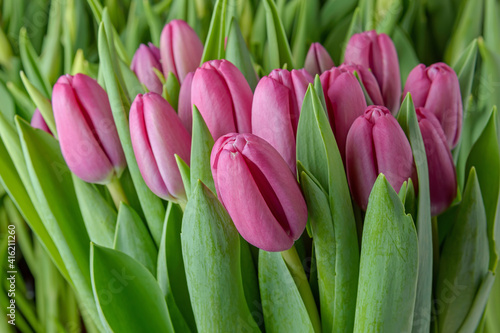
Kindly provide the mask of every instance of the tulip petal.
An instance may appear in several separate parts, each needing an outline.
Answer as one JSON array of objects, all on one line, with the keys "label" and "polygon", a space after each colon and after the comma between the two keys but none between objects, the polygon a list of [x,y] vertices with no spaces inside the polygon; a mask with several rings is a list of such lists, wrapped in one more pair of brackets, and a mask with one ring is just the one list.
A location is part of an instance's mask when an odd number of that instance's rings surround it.
[{"label": "tulip petal", "polygon": [[[401,95],[401,83],[399,63],[395,47],[390,37],[385,34],[380,34],[378,37],[378,43],[374,44],[380,48],[380,54],[385,55],[382,57],[374,57],[375,59],[379,59],[381,62],[380,67],[382,73],[378,73],[375,75],[381,87],[381,91],[384,98],[385,106],[395,115],[399,110],[399,106]],[[374,66],[378,69],[377,65]]]},{"label": "tulip petal", "polygon": [[184,21],[180,20],[175,20],[170,23],[172,26],[171,36],[172,46],[171,44],[177,75],[180,83],[183,83],[185,77],[188,73],[194,71],[199,66],[203,52],[203,46],[195,31]]},{"label": "tulip petal", "polygon": [[192,83],[194,72],[189,72],[186,76],[180,88],[179,97],[178,110],[178,114],[181,121],[190,134],[192,133],[192,114],[191,91]]},{"label": "tulip petal", "polygon": [[41,113],[38,109],[36,109],[32,117],[30,125],[34,128],[37,128],[42,130],[52,135],[52,133],[48,127]]},{"label": "tulip petal", "polygon": [[160,58],[155,55],[160,53],[159,52],[158,48],[150,43],[152,45],[149,47],[143,44],[140,45],[134,56],[132,60],[131,67],[141,83],[142,83],[146,86],[148,90],[156,93],[161,94],[163,88],[161,83],[157,75],[153,70],[153,67],[161,71],[162,69],[159,60]]},{"label": "tulip petal", "polygon": [[403,98],[406,97],[407,93],[410,92],[412,96],[412,98],[415,108],[424,107],[426,104],[427,97],[431,84],[426,72],[426,68],[424,64],[420,64],[412,70],[408,76],[403,94]]}]

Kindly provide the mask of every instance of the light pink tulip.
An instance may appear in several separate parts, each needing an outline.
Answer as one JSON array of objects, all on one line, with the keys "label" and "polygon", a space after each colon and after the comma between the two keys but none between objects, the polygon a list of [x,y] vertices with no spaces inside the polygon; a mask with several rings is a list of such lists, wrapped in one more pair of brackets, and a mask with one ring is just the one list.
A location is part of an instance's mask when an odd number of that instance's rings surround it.
[{"label": "light pink tulip", "polygon": [[42,130],[52,135],[52,133],[49,128],[44,119],[42,115],[38,109],[36,109],[33,115],[30,123],[33,128],[41,129]]},{"label": "light pink tulip", "polygon": [[312,76],[319,75],[335,66],[331,57],[326,49],[319,43],[312,43],[307,54],[304,67]]},{"label": "light pink tulip", "polygon": [[158,48],[151,43],[149,43],[148,46],[141,44],[134,55],[132,60],[131,67],[141,83],[145,85],[148,90],[156,93],[161,94],[163,89],[162,85],[160,80],[152,68],[155,68],[161,72],[162,70],[160,62],[160,52]]},{"label": "light pink tulip", "polygon": [[190,71],[186,76],[180,88],[179,96],[178,109],[178,114],[184,126],[188,131],[191,135],[192,129],[192,112],[193,106],[191,100],[191,90],[194,73]]}]

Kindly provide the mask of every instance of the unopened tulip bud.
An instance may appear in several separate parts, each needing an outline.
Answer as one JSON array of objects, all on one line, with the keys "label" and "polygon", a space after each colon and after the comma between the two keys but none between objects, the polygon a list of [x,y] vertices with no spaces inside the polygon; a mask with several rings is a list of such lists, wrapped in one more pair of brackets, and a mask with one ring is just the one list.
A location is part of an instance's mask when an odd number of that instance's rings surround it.
[{"label": "unopened tulip bud", "polygon": [[296,169],[296,135],[301,106],[308,86],[313,80],[309,73],[303,69],[289,71],[282,69],[276,69],[272,71],[268,77],[263,77],[259,82],[255,90],[252,108],[252,130],[254,134],[266,140],[280,153],[294,173]]},{"label": "unopened tulip bud", "polygon": [[356,72],[373,104],[376,105],[384,105],[384,101],[382,96],[378,82],[372,72],[367,68],[363,66],[354,64],[343,64],[338,68],[342,71],[348,71],[352,73]]},{"label": "unopened tulip bud", "polygon": [[49,128],[44,119],[41,113],[38,109],[36,109],[32,117],[31,122],[31,126],[34,128],[40,129],[52,135],[52,133]]},{"label": "unopened tulip bud", "polygon": [[191,100],[191,91],[192,83],[194,72],[189,72],[186,76],[180,88],[179,96],[178,109],[178,114],[180,119],[184,126],[188,131],[191,135],[192,129],[192,112],[193,106]]},{"label": "unopened tulip bud", "polygon": [[377,34],[375,30],[354,34],[349,41],[345,51],[344,62],[356,64],[369,68],[373,73],[379,84],[385,106],[390,109],[393,114],[396,114],[399,110],[401,91],[401,82],[399,64],[396,49],[390,37],[385,34]]},{"label": "unopened tulip bud", "polygon": [[236,66],[226,60],[213,60],[203,64],[200,68],[197,69],[194,75],[191,88],[191,103],[197,106],[210,132],[216,141],[220,136],[229,133],[251,133],[251,114],[253,93],[248,83],[243,75]]},{"label": "unopened tulip bud", "polygon": [[170,71],[176,76],[181,84],[188,73],[196,70],[200,63],[203,52],[203,46],[195,31],[183,20],[173,20],[163,28],[160,39],[160,49],[163,72],[166,77]]},{"label": "unopened tulip bud", "polygon": [[161,72],[162,68],[160,62],[160,52],[158,48],[151,43],[149,43],[148,46],[141,44],[134,55],[132,60],[131,67],[141,83],[145,85],[148,90],[156,93],[161,94],[162,92],[162,83],[153,69],[154,67]]},{"label": "unopened tulip bud", "polygon": [[253,245],[267,251],[283,251],[289,249],[304,231],[307,220],[307,209],[306,204],[294,175],[278,152],[266,141],[252,134],[238,134],[233,133],[222,136],[215,144],[211,156],[211,167],[219,199],[227,210],[241,236]]},{"label": "unopened tulip bud", "polygon": [[462,124],[462,104],[459,81],[457,76],[453,69],[444,63],[436,63],[426,68],[423,64],[416,66],[410,73],[406,82],[403,97],[410,91],[416,108],[423,107],[433,113],[439,121],[443,129],[449,149],[455,147],[460,137]]},{"label": "unopened tulip bud", "polygon": [[188,164],[190,159],[191,138],[174,110],[166,100],[156,93],[138,94],[131,107],[130,116],[130,129],[132,145],[142,177],[153,193],[166,200],[182,201],[186,199],[184,186],[175,158],[175,153]]},{"label": "unopened tulip bud", "polygon": [[382,106],[371,105],[366,109],[365,113],[354,121],[347,137],[346,152],[346,163],[347,175],[352,195],[357,204],[365,211],[367,207],[369,195],[378,175],[382,172],[394,189],[398,192],[404,181],[413,176],[414,166],[411,147],[401,127],[388,109]]},{"label": "unopened tulip bud", "polygon": [[107,184],[115,177],[119,177],[126,166],[126,162],[113,117],[107,94],[101,86],[93,79],[83,74],[76,74],[75,76],[65,75],[60,77],[53,88],[52,103],[57,132],[63,156],[70,170],[84,181],[92,183]]},{"label": "unopened tulip bud", "polygon": [[326,49],[319,43],[312,43],[307,54],[304,67],[312,76],[319,75],[326,71],[330,69],[334,66],[334,62]]}]

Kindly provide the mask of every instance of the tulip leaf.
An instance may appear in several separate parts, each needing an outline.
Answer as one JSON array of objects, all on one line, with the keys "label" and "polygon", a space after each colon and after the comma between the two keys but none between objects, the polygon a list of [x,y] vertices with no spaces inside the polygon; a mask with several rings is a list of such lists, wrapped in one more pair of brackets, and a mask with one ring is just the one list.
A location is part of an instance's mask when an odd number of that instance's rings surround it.
[{"label": "tulip leaf", "polygon": [[125,333],[130,332],[174,332],[165,301],[161,291],[153,275],[139,262],[122,252],[92,244],[91,249],[91,264],[92,286],[96,302],[98,306],[103,323],[107,326],[108,331]]},{"label": "tulip leaf", "polygon": [[14,117],[16,113],[16,106],[15,106],[13,97],[11,96],[3,82],[0,79],[0,99],[2,102],[2,106],[0,109],[0,113],[7,119],[11,122],[14,123]]},{"label": "tulip leaf", "polygon": [[209,29],[207,37],[205,42],[204,49],[200,65],[210,60],[220,59],[224,59],[224,46],[225,44],[226,22],[227,0],[217,0],[213,11]]},{"label": "tulip leaf", "polygon": [[[249,309],[254,318],[263,318],[263,310],[261,304],[262,304],[260,296],[259,284],[257,271],[258,265],[258,248],[253,247],[240,236],[240,257],[242,277],[245,298]],[[265,329],[263,320],[261,320],[257,323],[262,330]],[[255,252],[251,253],[253,249]]]},{"label": "tulip leaf", "polygon": [[117,60],[119,65],[120,71],[123,76],[125,86],[123,87],[126,91],[128,95],[129,101],[133,101],[138,94],[144,93],[144,89],[142,85],[137,78],[134,72],[121,60]]},{"label": "tulip leaf", "polygon": [[198,179],[202,181],[214,194],[215,192],[215,187],[210,164],[210,159],[212,148],[214,144],[214,140],[197,107],[193,105],[193,112],[192,145],[190,161],[190,181],[192,186],[196,185]]},{"label": "tulip leaf", "polygon": [[157,249],[144,223],[138,214],[128,205],[122,202],[120,205],[117,218],[115,236],[113,246],[114,249],[125,253],[135,259],[143,265],[154,275],[156,275],[157,255]]},{"label": "tulip leaf", "polygon": [[485,0],[484,25],[483,30],[483,34],[485,42],[490,49],[495,50],[500,50],[500,23],[498,20],[498,16],[500,12],[500,5],[498,1],[492,0]]},{"label": "tulip leaf", "polygon": [[239,331],[260,332],[247,306],[243,289],[240,262],[240,238],[227,212],[214,195],[202,182],[198,180],[189,199],[183,216],[181,238],[183,256],[189,293],[198,331],[203,332],[222,332]]},{"label": "tulip leaf", "polygon": [[410,39],[409,38],[400,26],[396,26],[393,32],[392,38],[397,52],[400,69],[401,83],[403,88],[409,74],[420,62],[417,56]]},{"label": "tulip leaf", "polygon": [[176,162],[179,169],[184,186],[187,198],[189,199],[191,192],[191,191],[190,168],[187,163],[183,161],[181,157],[176,154],[173,156],[175,156]]},{"label": "tulip leaf", "polygon": [[460,332],[475,332],[483,318],[484,312],[489,298],[495,297],[491,293],[495,280],[495,275],[493,272],[489,271],[486,276],[482,281],[479,287],[476,295],[474,299],[471,307],[460,328]]},{"label": "tulip leaf", "polygon": [[297,18],[292,37],[292,52],[294,63],[303,67],[308,49],[307,48],[309,42],[318,39],[317,19],[319,16],[319,9],[320,5],[318,0],[300,0],[297,4]]},{"label": "tulip leaf", "polygon": [[99,245],[111,248],[113,244],[117,215],[114,209],[102,196],[95,187],[94,185],[87,183],[73,175],[73,181],[77,197],[84,222],[91,241]]},{"label": "tulip leaf", "polygon": [[377,178],[369,198],[364,224],[360,262],[359,284],[354,331],[359,332],[375,331],[386,332],[412,332],[417,283],[418,260],[418,245],[416,231],[411,217],[405,214],[404,208],[398,196],[383,174]]},{"label": "tulip leaf", "polygon": [[169,72],[166,79],[165,83],[163,86],[163,91],[165,98],[174,109],[174,110],[178,110],[178,103],[179,99],[180,85],[178,80],[176,76],[171,72]]},{"label": "tulip leaf", "polygon": [[127,116],[129,111],[126,106],[128,102],[123,99],[123,88],[116,79],[116,74],[112,63],[117,61],[110,51],[110,45],[114,44],[108,42],[109,33],[102,22],[99,27],[98,49],[101,63],[100,67],[103,73],[105,84],[118,133],[124,152],[129,170],[143,210],[149,230],[154,240],[156,245],[159,245],[161,237],[162,225],[165,213],[165,209],[160,198],[153,194],[144,182],[137,163],[132,146]]},{"label": "tulip leaf", "polygon": [[[489,259],[487,220],[479,183],[475,170],[473,167],[470,172],[461,203],[458,209],[454,223],[450,232],[447,236],[442,247],[439,270],[436,288],[436,303],[439,307],[438,323],[440,332],[457,331],[463,323],[473,304],[480,286],[488,271]],[[481,318],[477,318],[476,328]]]},{"label": "tulip leaf", "polygon": [[325,114],[327,114],[327,108],[325,99],[324,94],[323,88],[321,84],[320,76],[317,74],[314,79],[314,83],[313,86],[316,93],[320,101],[324,111],[325,111]]},{"label": "tulip leaf", "polygon": [[[18,108],[18,112],[21,117],[27,120],[31,119],[34,113],[35,107],[36,107],[28,94],[22,89],[16,85],[12,82],[6,82],[6,86]],[[8,119],[14,124],[14,118]]]},{"label": "tulip leaf", "polygon": [[162,23],[162,18],[152,9],[151,4],[149,0],[143,0],[143,7],[145,16],[149,25],[151,37],[153,44],[158,45],[160,39],[162,28],[163,28]]},{"label": "tulip leaf", "polygon": [[181,237],[182,215],[182,210],[180,206],[174,203],[170,202],[167,211],[158,255],[157,274],[157,279],[166,301],[168,310],[175,330],[179,332],[196,332],[196,327],[188,291],[184,265],[182,257]]},{"label": "tulip leaf", "polygon": [[[342,18],[335,27],[328,31],[331,31],[324,40],[323,45],[328,52],[331,56],[333,61],[338,64],[341,63],[341,59],[343,58],[343,48],[342,43],[344,43],[352,21],[353,13],[349,13],[349,14]],[[336,3],[342,3],[339,1],[333,1]],[[321,12],[325,11],[322,8]]]},{"label": "tulip leaf", "polygon": [[[375,18],[376,24],[376,29],[377,33],[384,33],[391,36],[393,32],[402,15],[403,9],[403,5],[402,0],[395,0],[391,1],[376,1],[376,14]],[[386,8],[382,8],[382,6],[386,6]]]},{"label": "tulip leaf", "polygon": [[462,54],[453,65],[453,69],[454,69],[457,75],[459,81],[463,107],[464,107],[464,113],[470,95],[475,71],[478,48],[478,40],[474,39],[464,51]]}]

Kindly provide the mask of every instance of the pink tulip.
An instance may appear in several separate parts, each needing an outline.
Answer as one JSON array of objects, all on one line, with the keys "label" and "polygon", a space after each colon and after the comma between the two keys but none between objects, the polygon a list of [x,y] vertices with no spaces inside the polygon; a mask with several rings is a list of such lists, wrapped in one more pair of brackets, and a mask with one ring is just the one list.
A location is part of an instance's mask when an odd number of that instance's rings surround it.
[{"label": "pink tulip", "polygon": [[31,126],[34,128],[40,129],[52,135],[52,133],[49,128],[44,119],[42,115],[38,109],[36,109],[32,117],[31,122]]},{"label": "pink tulip", "polygon": [[153,193],[166,200],[182,201],[186,200],[184,185],[174,156],[176,154],[188,164],[190,160],[191,138],[174,110],[166,100],[156,93],[138,94],[131,107],[130,116],[130,130],[133,149],[137,160],[140,171],[146,183]]},{"label": "pink tulip", "polygon": [[126,166],[126,162],[114,121],[107,94],[95,80],[83,74],[76,74],[75,76],[65,75],[60,77],[54,86],[52,100],[53,109],[57,131],[63,156],[71,171],[86,182],[102,184],[107,184],[114,176],[119,177]]},{"label": "pink tulip", "polygon": [[410,92],[414,101],[415,107],[424,107],[435,114],[443,129],[448,147],[452,148],[456,146],[460,137],[462,124],[462,103],[459,83],[458,78],[453,69],[444,63],[436,63],[426,68],[423,64],[416,66],[410,73],[406,82],[403,96]]},{"label": "pink tulip", "polygon": [[327,50],[319,43],[312,43],[307,54],[304,67],[312,76],[319,75],[326,71],[330,69],[335,65]]},{"label": "pink tulip", "polygon": [[145,85],[148,90],[156,93],[161,94],[163,89],[162,84],[160,80],[153,69],[154,67],[161,72],[162,68],[160,62],[160,52],[158,48],[151,43],[149,43],[148,46],[141,44],[134,55],[132,60],[131,67],[141,83]]},{"label": "pink tulip", "polygon": [[323,89],[330,122],[339,150],[344,161],[345,161],[345,148],[346,140],[349,129],[356,118],[362,115],[367,106],[363,91],[355,76],[347,70],[342,70],[338,68],[334,68],[323,73],[320,78]]},{"label": "pink tulip", "polygon": [[399,65],[396,49],[390,37],[385,34],[377,34],[374,30],[352,35],[345,51],[344,60],[347,63],[357,64],[371,69],[379,84],[385,106],[391,110],[394,115],[399,111],[399,107],[401,92],[401,83]]},{"label": "pink tulip", "polygon": [[191,135],[192,129],[192,110],[193,106],[191,100],[191,90],[194,73],[190,71],[186,76],[180,88],[179,96],[178,109],[178,114],[184,126],[188,131]]},{"label": "pink tulip", "polygon": [[307,207],[294,175],[278,152],[266,141],[252,134],[238,134],[232,133],[220,137],[214,145],[211,156],[211,167],[219,199],[226,208],[240,234],[246,240],[253,245],[267,251],[283,251],[289,249],[304,231],[307,220]]},{"label": "pink tulip", "polygon": [[313,80],[309,73],[303,69],[289,71],[282,69],[274,69],[268,77],[263,77],[259,82],[255,90],[252,108],[252,130],[254,134],[266,140],[278,151],[288,164],[293,173],[295,173],[296,167],[296,135],[298,122],[303,99],[309,85]]},{"label": "pink tulip", "polygon": [[371,100],[374,105],[383,105],[384,101],[382,96],[378,82],[372,72],[367,68],[360,65],[352,64],[343,64],[338,68],[342,71],[347,71],[352,73],[356,72],[364,87]]},{"label": "pink tulip", "polygon": [[200,63],[203,52],[203,46],[195,31],[184,21],[180,20],[173,20],[163,28],[160,39],[160,50],[164,76],[167,76],[170,71],[176,76],[181,84],[188,73],[196,70]]},{"label": "pink tulip", "polygon": [[445,136],[438,119],[433,113],[424,108],[417,108],[416,111],[420,129],[423,139],[426,153],[429,172],[429,179],[431,206],[431,212],[433,216],[438,215],[447,209],[453,201],[457,193],[457,181],[455,168],[450,150],[446,142]]},{"label": "pink tulip", "polygon": [[351,128],[347,137],[346,152],[346,163],[347,175],[352,196],[356,202],[364,211],[367,207],[369,195],[377,177],[380,173],[384,174],[389,182],[395,190],[399,191],[404,181],[411,177],[414,171],[411,147],[403,131],[394,117],[386,107],[372,105],[367,107],[365,113],[356,119]]},{"label": "pink tulip", "polygon": [[226,60],[213,60],[203,64],[195,73],[192,81],[191,94],[191,103],[197,106],[207,126],[215,140],[224,134],[236,132],[241,133],[251,133],[251,114],[253,93],[245,78],[238,68],[230,62]]}]

